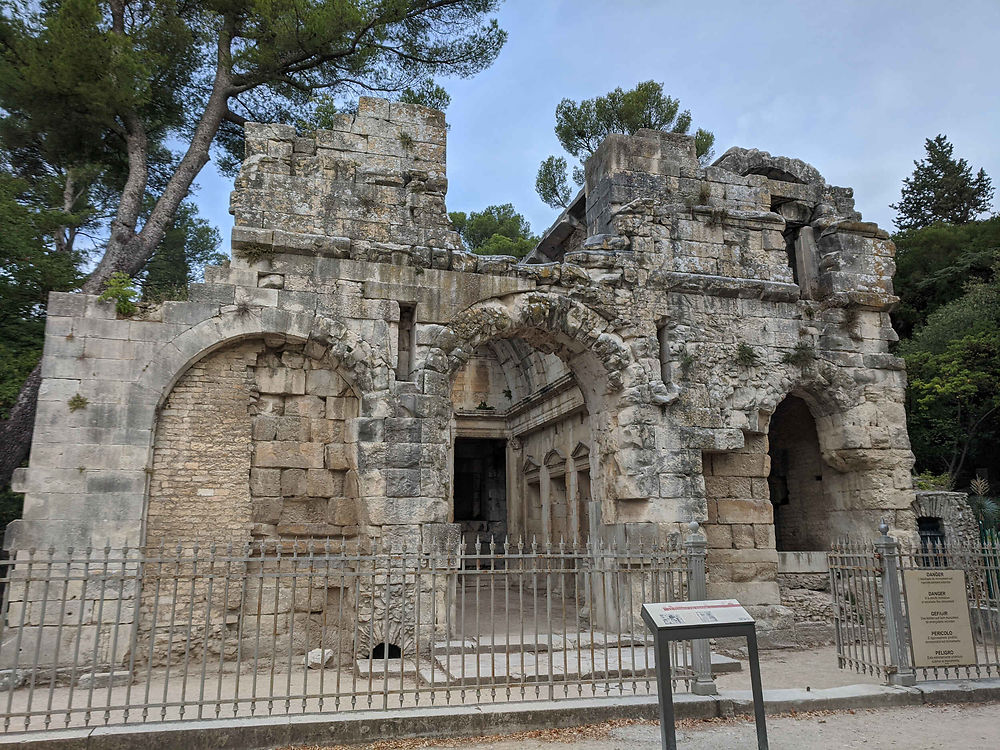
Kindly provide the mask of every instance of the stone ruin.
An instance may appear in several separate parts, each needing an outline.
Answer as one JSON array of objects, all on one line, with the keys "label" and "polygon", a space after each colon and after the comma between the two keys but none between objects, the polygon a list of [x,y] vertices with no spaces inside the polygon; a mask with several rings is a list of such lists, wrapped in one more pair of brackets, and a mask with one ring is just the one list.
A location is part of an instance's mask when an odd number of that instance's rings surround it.
[{"label": "stone ruin", "polygon": [[805,162],[736,147],[703,168],[691,137],[654,131],[609,136],[586,164],[586,186],[525,260],[466,252],[446,216],[445,123],[442,112],[364,97],[355,115],[340,115],[333,129],[300,136],[291,126],[247,124],[246,157],[231,197],[233,262],[209,269],[186,301],[167,302],[128,320],[94,296],[54,292],[49,302],[41,389],[29,468],[17,471],[15,488],[26,493],[23,518],[7,529],[8,549],[199,545],[372,536],[423,541],[481,537],[663,541],[699,520],[708,536],[709,597],[736,597],[763,618],[795,628],[778,582],[782,558],[822,550],[843,535],[869,536],[883,517],[898,536],[916,537],[912,459],[905,424],[903,362],[889,352],[894,248],[886,232],[860,218],[848,188],[832,187]]}]

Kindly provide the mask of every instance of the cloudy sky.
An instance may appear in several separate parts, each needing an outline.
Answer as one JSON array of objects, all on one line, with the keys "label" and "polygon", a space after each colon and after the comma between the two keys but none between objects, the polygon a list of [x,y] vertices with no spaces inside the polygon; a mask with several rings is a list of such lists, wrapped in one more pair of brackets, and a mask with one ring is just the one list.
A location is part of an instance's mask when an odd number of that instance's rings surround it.
[{"label": "cloudy sky", "polygon": [[[664,0],[507,0],[499,17],[510,38],[494,66],[473,79],[443,81],[452,97],[448,151],[449,210],[480,210],[487,205],[512,202],[540,233],[556,215],[535,196],[534,181],[539,162],[549,154],[563,154],[553,132],[555,106],[563,98],[588,98],[652,78],[693,113],[694,125],[715,132],[717,155],[736,144],[803,159],[818,168],[830,184],[854,187],[857,206],[865,218],[891,229],[894,214],[887,205],[898,200],[901,180],[913,171],[912,161],[923,156],[923,139],[944,132],[975,169],[982,167],[1000,184],[1000,62],[1000,1],[957,0],[947,3],[920,0],[754,1],[668,2]],[[203,214],[219,226],[227,248],[231,223],[227,204],[232,181],[218,176],[210,165],[202,172],[197,199]]]}]

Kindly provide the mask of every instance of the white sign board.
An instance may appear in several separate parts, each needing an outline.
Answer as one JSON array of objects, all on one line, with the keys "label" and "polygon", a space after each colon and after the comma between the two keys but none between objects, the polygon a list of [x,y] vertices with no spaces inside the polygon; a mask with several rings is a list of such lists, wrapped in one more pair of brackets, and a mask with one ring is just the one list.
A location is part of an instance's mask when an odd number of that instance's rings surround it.
[{"label": "white sign board", "polygon": [[933,568],[904,570],[903,575],[906,591],[915,667],[930,667],[962,666],[976,663],[976,653],[970,621],[970,614],[964,570]]},{"label": "white sign board", "polygon": [[644,604],[643,608],[659,628],[701,625],[715,625],[739,623],[753,623],[753,619],[736,599],[720,600],[692,601]]}]

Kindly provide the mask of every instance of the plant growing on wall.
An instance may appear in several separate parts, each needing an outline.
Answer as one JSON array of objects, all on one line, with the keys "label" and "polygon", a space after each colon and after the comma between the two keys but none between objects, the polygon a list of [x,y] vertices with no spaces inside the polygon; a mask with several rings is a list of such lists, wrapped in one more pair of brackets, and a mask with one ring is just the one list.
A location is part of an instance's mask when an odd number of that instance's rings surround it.
[{"label": "plant growing on wall", "polygon": [[761,357],[753,347],[744,342],[740,342],[737,347],[736,354],[736,362],[742,367],[747,368],[759,365],[762,361]]},{"label": "plant growing on wall", "polygon": [[89,404],[89,400],[85,397],[78,393],[72,396],[68,401],[67,404],[71,412],[74,412],[85,408]]},{"label": "plant growing on wall", "polygon": [[798,342],[791,351],[785,352],[781,359],[782,363],[788,364],[799,367],[805,367],[812,363],[816,357],[815,350],[810,344],[803,342]]},{"label": "plant growing on wall", "polygon": [[104,291],[97,297],[101,301],[114,301],[116,313],[120,316],[127,317],[135,314],[137,307],[134,301],[139,295],[132,279],[126,274],[122,272],[114,272],[107,281]]},{"label": "plant growing on wall", "polygon": [[259,244],[257,243],[248,243],[234,249],[233,254],[238,258],[244,260],[249,264],[255,264],[263,260],[268,260],[275,255],[275,250],[273,246]]}]

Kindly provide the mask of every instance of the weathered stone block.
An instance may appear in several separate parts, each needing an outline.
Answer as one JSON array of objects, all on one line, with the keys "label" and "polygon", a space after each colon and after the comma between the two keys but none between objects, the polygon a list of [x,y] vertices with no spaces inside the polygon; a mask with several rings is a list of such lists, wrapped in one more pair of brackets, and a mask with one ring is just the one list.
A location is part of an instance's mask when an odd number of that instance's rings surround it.
[{"label": "weathered stone block", "polygon": [[350,447],[346,444],[331,444],[325,446],[325,465],[327,469],[338,471],[344,471],[351,468],[350,453]]},{"label": "weathered stone block", "polygon": [[736,524],[772,523],[773,508],[770,502],[765,500],[741,499],[720,499],[717,503],[717,516],[719,523]]},{"label": "weathered stone block", "polygon": [[731,527],[733,546],[738,549],[750,549],[755,547],[753,526],[749,524],[733,524]]},{"label": "weathered stone block", "polygon": [[307,495],[306,473],[305,469],[285,469],[281,471],[281,494],[285,497],[299,497]]},{"label": "weathered stone block", "polygon": [[732,529],[729,525],[717,524],[704,524],[703,531],[708,541],[709,548],[727,549],[732,547],[733,543]]},{"label": "weathered stone block", "polygon": [[256,496],[276,496],[280,494],[281,480],[281,473],[280,469],[270,469],[252,468],[250,474],[250,488],[252,493]]},{"label": "weathered stone block", "polygon": [[304,418],[311,419],[323,418],[326,416],[325,399],[318,396],[305,395],[287,398],[285,404],[285,415],[294,414]]},{"label": "weathered stone block", "polygon": [[775,533],[773,525],[767,524],[754,524],[753,528],[754,538],[754,546],[763,549],[775,549]]},{"label": "weathered stone block", "polygon": [[324,462],[324,445],[317,443],[301,443],[289,441],[274,441],[266,442],[262,441],[254,444],[254,467],[323,468]]},{"label": "weathered stone block", "polygon": [[254,417],[252,424],[252,436],[254,440],[270,441],[275,439],[278,425],[278,418],[269,414],[261,414]]},{"label": "weathered stone block", "polygon": [[420,486],[421,472],[417,469],[386,469],[386,493],[389,498],[404,497],[414,497],[420,495]]},{"label": "weathered stone block", "polygon": [[333,476],[330,470],[324,469],[311,469],[307,471],[306,480],[306,494],[312,497],[324,497],[328,498],[334,496],[334,485]]},{"label": "weathered stone block", "polygon": [[[274,525],[279,522],[283,505],[283,501],[281,497],[275,496],[270,497],[255,497],[253,501],[252,514],[252,523],[262,525]],[[281,491],[279,486],[275,491]],[[274,531],[269,533],[276,533],[276,528]]]},{"label": "weathered stone block", "polygon": [[738,453],[736,454],[714,454],[712,460],[713,472],[716,476],[743,477],[766,477],[770,470],[770,457],[766,454],[750,454]]}]

